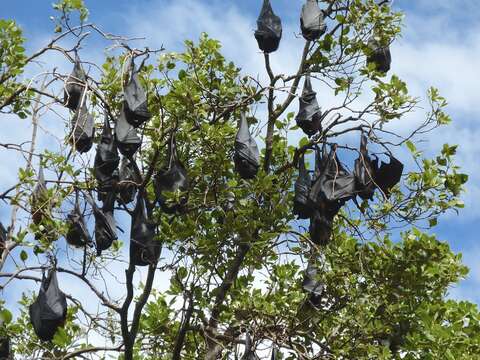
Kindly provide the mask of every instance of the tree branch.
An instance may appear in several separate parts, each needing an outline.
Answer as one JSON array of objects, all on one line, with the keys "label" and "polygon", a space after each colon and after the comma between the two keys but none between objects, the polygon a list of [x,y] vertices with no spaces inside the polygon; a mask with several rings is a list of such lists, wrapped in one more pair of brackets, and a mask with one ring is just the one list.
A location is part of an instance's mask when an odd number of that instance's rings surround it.
[{"label": "tree branch", "polygon": [[59,267],[57,267],[57,271],[66,273],[76,277],[82,280],[95,294],[98,298],[102,301],[103,305],[113,310],[118,313],[120,313],[121,309],[117,306],[110,302],[91,282],[83,275],[70,270]]},{"label": "tree branch", "polygon": [[[230,266],[222,283],[219,288],[217,295],[215,299],[207,329],[205,330],[208,332],[214,333],[218,326],[218,319],[221,313],[221,307],[224,302],[228,292],[238,275],[242,263],[250,248],[250,244],[241,244],[238,249],[236,254]],[[207,337],[208,351],[204,360],[215,360],[219,350],[216,342],[214,342],[212,338]]]},{"label": "tree branch", "polygon": [[172,360],[181,360],[181,352],[184,342],[187,331],[190,323],[190,319],[193,313],[194,307],[193,294],[194,293],[190,292],[189,297],[189,305],[185,315],[185,317],[177,336],[172,357]]},{"label": "tree branch", "polygon": [[125,299],[120,312],[122,337],[123,337],[125,343],[129,340],[128,320],[128,310],[131,303],[133,299],[134,292],[133,287],[133,275],[135,271],[135,265],[130,263],[128,268],[125,272],[126,276],[127,295]]},{"label": "tree branch", "polygon": [[269,113],[265,143],[265,152],[264,169],[267,174],[270,170],[272,151],[273,153],[273,139],[275,126],[275,122],[289,106],[296,96],[296,94],[301,77],[301,75],[304,71],[306,61],[310,47],[310,41],[306,41],[303,52],[298,71],[286,100],[275,111],[273,106],[274,97],[273,88],[278,77],[275,78],[270,67],[268,54],[265,55],[265,59],[267,71],[269,74],[271,82],[271,86],[269,90]]},{"label": "tree branch", "polygon": [[[32,112],[32,133],[31,137],[29,154],[27,158],[26,165],[26,170],[28,171],[32,169],[33,154],[34,154],[36,144],[39,114],[40,103],[41,95],[39,94],[35,99],[35,100]],[[10,252],[18,245],[15,241],[11,241],[15,228],[17,214],[19,207],[18,203],[12,206],[11,216],[11,220],[10,227],[8,233],[4,251],[0,257],[0,270],[2,269]],[[42,82],[41,88],[42,92],[45,89],[47,77],[45,77]],[[18,195],[20,191],[19,187],[17,186],[16,194]]]},{"label": "tree branch", "polygon": [[109,352],[119,352],[123,349],[122,348],[123,344],[116,347],[91,347],[78,350],[71,353],[61,358],[63,360],[73,359],[83,354],[102,351]]},{"label": "tree branch", "polygon": [[154,278],[156,269],[157,263],[149,264],[149,267],[147,277],[143,292],[135,307],[130,334],[130,335],[134,340],[137,335],[140,321],[141,313],[146,303],[151,292]]}]

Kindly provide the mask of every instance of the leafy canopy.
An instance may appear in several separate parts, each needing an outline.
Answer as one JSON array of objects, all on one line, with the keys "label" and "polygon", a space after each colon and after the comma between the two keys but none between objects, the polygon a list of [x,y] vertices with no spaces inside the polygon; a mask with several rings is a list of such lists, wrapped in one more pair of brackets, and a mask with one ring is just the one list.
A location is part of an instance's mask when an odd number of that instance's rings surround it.
[{"label": "leafy canopy", "polygon": [[[63,108],[57,92],[69,74],[59,75],[47,64],[45,83],[20,77],[34,60],[61,45],[56,42],[69,37],[82,44],[87,29],[115,44],[102,65],[88,69],[88,101],[96,122],[96,139],[100,137],[104,110],[116,120],[122,107],[126,70],[132,57],[136,57],[141,83],[147,93],[151,119],[140,131],[143,142],[136,159],[142,182],[135,184],[147,194],[150,219],[156,226],[156,240],[163,248],[161,260],[149,267],[147,278],[132,280],[135,269],[128,265],[128,225],[120,223],[124,233],[101,257],[91,248],[67,251],[65,219],[77,192],[94,195],[99,185],[92,172],[93,156],[73,154],[63,133],[54,149],[32,149],[30,159],[19,171],[17,184],[1,196],[29,227],[13,222],[0,264],[3,292],[11,286],[24,287],[25,293],[18,303],[18,317],[0,303],[0,331],[11,338],[15,357],[66,359],[85,353],[94,358],[145,359],[232,359],[243,351],[245,332],[249,332],[258,353],[277,345],[282,359],[475,359],[480,352],[480,316],[476,305],[447,299],[448,289],[467,275],[467,269],[446,243],[429,234],[444,213],[464,207],[460,199],[467,177],[455,164],[456,145],[444,144],[437,156],[429,157],[419,149],[420,136],[433,137],[436,128],[452,122],[444,110],[447,101],[433,88],[426,94],[430,109],[422,122],[409,134],[391,132],[391,126],[406,121],[406,115],[416,109],[421,100],[410,95],[406,83],[394,74],[386,76],[364,60],[370,54],[367,41],[371,34],[387,45],[400,36],[402,14],[392,9],[386,0],[319,1],[327,16],[328,32],[319,40],[306,43],[297,74],[273,73],[269,59],[279,54],[264,55],[268,82],[259,81],[256,74],[247,74],[221,54],[221,44],[204,33],[197,42],[187,40],[181,53],[132,48],[127,39],[106,34],[88,21],[88,12],[82,1],[61,0],[53,6],[60,14],[54,18],[57,37],[42,50],[27,56],[21,29],[11,20],[0,20],[0,111],[36,120],[39,104]],[[331,242],[322,248],[309,240],[308,222],[296,220],[292,212],[293,189],[299,156],[304,152],[313,169],[312,145],[337,142],[344,162],[349,163],[359,153],[346,143],[361,132],[368,133],[373,153],[411,154],[401,184],[393,188],[389,199],[378,191],[372,201],[350,201],[335,219]],[[33,298],[26,281],[39,282],[39,272],[54,260],[62,276],[83,283],[98,306],[87,306],[85,294],[69,294],[69,308],[65,327],[59,329],[51,343],[41,343],[35,335],[27,313]],[[191,185],[187,193],[177,192],[165,194],[172,203],[187,195],[187,208],[181,214],[167,214],[155,205],[154,177],[168,161],[167,146],[173,132],[178,146],[178,155],[188,171]],[[323,129],[317,136],[296,140],[293,108],[302,78],[308,72],[317,80],[314,86],[335,96],[333,103],[323,103]],[[232,159],[237,123],[242,112],[247,112],[251,131],[262,145],[262,166],[254,180],[242,180],[235,171]],[[33,164],[41,163],[48,171],[48,194],[45,202],[52,211],[38,224],[30,222],[30,196],[37,182]],[[313,307],[302,287],[307,261],[318,267],[316,278],[325,287],[318,305]],[[152,285],[155,274],[169,277],[166,292]],[[134,206],[117,204],[115,214],[130,215]],[[116,297],[105,291],[115,282],[123,291]],[[89,223],[94,223],[88,203],[84,213]],[[73,61],[73,51],[64,48],[67,59]],[[100,347],[93,337],[102,339]]]}]

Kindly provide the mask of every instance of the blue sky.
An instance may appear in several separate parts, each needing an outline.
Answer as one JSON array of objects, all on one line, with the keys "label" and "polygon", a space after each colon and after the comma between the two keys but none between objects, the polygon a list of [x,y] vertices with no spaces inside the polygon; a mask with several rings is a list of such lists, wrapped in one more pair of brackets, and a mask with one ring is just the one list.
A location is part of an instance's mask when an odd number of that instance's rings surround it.
[{"label": "blue sky", "polygon": [[[439,150],[444,142],[459,143],[458,162],[470,177],[465,198],[466,207],[459,215],[449,214],[440,219],[440,225],[433,230],[440,239],[448,241],[453,249],[464,254],[464,261],[472,269],[469,277],[450,291],[451,297],[480,302],[480,266],[478,260],[480,245],[477,241],[477,225],[480,214],[480,205],[474,200],[480,197],[480,175],[477,171],[480,154],[480,127],[478,123],[480,102],[478,60],[480,56],[480,10],[476,0],[394,0],[395,6],[406,12],[404,36],[392,47],[393,61],[392,71],[408,82],[411,91],[414,95],[423,96],[430,85],[437,86],[450,103],[448,110],[453,119],[453,124],[447,128],[436,132],[420,147],[429,154]],[[257,49],[253,34],[261,0],[236,1],[178,0],[174,1],[160,0],[129,1],[123,0],[85,0],[90,12],[90,21],[98,24],[106,31],[121,35],[146,37],[146,41],[140,41],[137,46],[164,47],[169,51],[180,51],[184,38],[196,39],[202,31],[208,32],[211,37],[220,39],[224,44],[224,55],[233,60],[247,73],[264,77],[262,58]],[[15,0],[2,3],[2,17],[15,19],[24,29],[28,39],[27,48],[34,50],[46,42],[52,34],[53,25],[49,18],[52,14],[51,1]],[[276,69],[295,69],[303,42],[293,35],[298,32],[299,9],[303,1],[297,0],[272,0],[275,10],[282,18],[284,25],[284,37],[279,51],[272,56],[272,66]],[[29,123],[24,121],[12,126],[12,118],[0,117],[0,126],[4,129],[0,135],[0,142],[17,139],[28,133]],[[19,158],[13,158],[0,164],[0,189],[12,185]],[[103,50],[96,41],[88,41],[84,56],[92,61],[101,59]],[[9,209],[0,204],[0,218],[7,221]],[[58,123],[48,119],[45,125],[58,130]],[[46,145],[49,141],[46,137],[40,144]],[[0,150],[3,159],[6,155],[4,150]],[[69,68],[63,61],[59,66]],[[53,56],[50,61],[54,62],[59,59]]]}]

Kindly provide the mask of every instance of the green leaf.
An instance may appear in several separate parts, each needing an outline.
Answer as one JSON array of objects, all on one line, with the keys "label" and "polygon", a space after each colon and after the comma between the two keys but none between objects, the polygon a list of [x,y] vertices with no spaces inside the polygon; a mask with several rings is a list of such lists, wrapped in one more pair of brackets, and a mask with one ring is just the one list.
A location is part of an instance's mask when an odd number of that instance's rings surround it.
[{"label": "green leaf", "polygon": [[302,137],[299,142],[299,147],[301,147],[305,146],[309,143],[309,139],[306,137]]},{"label": "green leaf", "polygon": [[24,250],[22,250],[20,254],[20,257],[23,262],[24,262],[28,259],[28,255],[26,251]]},{"label": "green leaf", "polygon": [[414,145],[412,141],[408,140],[407,142],[406,140],[406,145],[409,150],[412,154],[415,154],[417,150],[415,145]]},{"label": "green leaf", "polygon": [[9,310],[5,309],[2,309],[0,312],[0,325],[6,325],[12,322],[12,314]]},{"label": "green leaf", "polygon": [[187,73],[183,68],[181,71],[180,69],[178,76],[179,80],[183,80],[187,77]]},{"label": "green leaf", "polygon": [[67,333],[65,329],[60,327],[57,330],[52,341],[54,344],[61,348],[68,346],[71,340]]},{"label": "green leaf", "polygon": [[177,274],[180,279],[183,279],[187,277],[188,273],[187,269],[184,267],[179,267],[177,271]]}]

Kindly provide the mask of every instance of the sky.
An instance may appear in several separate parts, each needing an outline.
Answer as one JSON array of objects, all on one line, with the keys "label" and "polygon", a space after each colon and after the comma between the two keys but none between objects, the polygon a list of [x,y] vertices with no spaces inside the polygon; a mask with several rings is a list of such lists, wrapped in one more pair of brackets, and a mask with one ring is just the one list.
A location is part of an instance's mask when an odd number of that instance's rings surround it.
[{"label": "sky", "polygon": [[[478,259],[480,245],[477,241],[477,226],[480,215],[480,202],[474,201],[480,197],[480,174],[477,170],[480,157],[480,108],[478,60],[480,56],[480,10],[477,0],[396,0],[393,5],[406,13],[403,36],[392,45],[393,62],[391,71],[406,81],[412,94],[423,98],[430,86],[436,86],[449,102],[448,110],[453,120],[452,126],[437,131],[419,146],[429,155],[439,151],[443,143],[459,144],[457,162],[470,177],[464,199],[466,206],[458,215],[451,213],[439,218],[439,225],[433,231],[439,239],[447,241],[455,252],[462,252],[464,261],[471,269],[469,276],[457,286],[450,288],[450,296],[455,299],[472,301],[480,304],[480,263]],[[225,57],[233,60],[246,73],[265,79],[262,56],[259,52],[253,34],[261,0],[234,1],[230,0],[142,0],[138,1],[118,0],[85,0],[90,12],[90,21],[99,24],[104,30],[114,34],[146,38],[138,42],[139,46],[147,45],[152,48],[164,46],[168,51],[181,51],[184,39],[197,39],[203,31],[222,42]],[[47,42],[53,31],[51,0],[17,0],[3,2],[1,17],[15,19],[24,30],[29,50],[35,50]],[[275,11],[282,18],[284,29],[280,50],[272,55],[273,70],[283,69],[285,73],[294,73],[304,41],[297,37],[299,11],[303,0],[271,0]],[[24,139],[31,126],[28,121],[0,115],[0,143]],[[0,149],[2,160],[0,164],[0,189],[6,188],[14,183],[20,157],[7,155],[5,151]],[[102,60],[103,48],[99,42],[87,40],[84,57],[93,62]],[[43,125],[52,132],[63,130],[63,124],[57,119],[47,119]],[[53,56],[45,60],[68,72],[70,65],[59,57]],[[0,220],[8,221],[9,209],[0,203]],[[46,130],[40,141],[40,146],[48,147],[52,139]],[[409,127],[409,118],[399,126]],[[74,284],[69,283],[72,294],[76,289]],[[18,295],[19,290],[13,293],[12,298]]]}]

